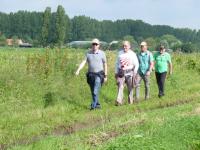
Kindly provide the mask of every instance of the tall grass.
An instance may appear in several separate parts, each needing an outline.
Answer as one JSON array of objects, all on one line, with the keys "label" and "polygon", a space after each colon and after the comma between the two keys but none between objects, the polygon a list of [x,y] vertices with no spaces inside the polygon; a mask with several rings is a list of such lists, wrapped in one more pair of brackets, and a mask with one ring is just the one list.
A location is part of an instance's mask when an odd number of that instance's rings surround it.
[{"label": "tall grass", "polygon": [[[19,49],[11,50],[1,49],[0,54],[0,121],[0,144],[6,146],[10,147],[21,144],[34,139],[39,139],[47,135],[51,135],[55,130],[61,126],[66,127],[81,122],[87,126],[88,122],[106,118],[106,120],[120,114],[127,113],[131,113],[138,111],[148,110],[185,103],[196,100],[199,96],[199,92],[200,84],[199,85],[200,75],[199,67],[200,65],[199,54],[192,54],[188,55],[182,54],[173,54],[174,73],[175,74],[168,78],[166,84],[166,97],[159,99],[156,97],[158,92],[154,74],[152,74],[151,81],[151,96],[150,101],[147,102],[143,101],[144,93],[143,86],[141,89],[141,99],[140,103],[132,105],[125,105],[121,107],[115,107],[114,104],[117,90],[116,86],[116,82],[114,78],[114,65],[116,56],[116,52],[106,52],[108,61],[108,81],[102,88],[100,96],[100,101],[102,105],[102,110],[91,112],[88,110],[91,100],[90,91],[85,78],[85,73],[88,71],[86,66],[77,78],[74,73],[85,54],[84,50],[64,49],[33,49],[27,50]],[[125,95],[125,104],[127,104],[127,95]]]}]

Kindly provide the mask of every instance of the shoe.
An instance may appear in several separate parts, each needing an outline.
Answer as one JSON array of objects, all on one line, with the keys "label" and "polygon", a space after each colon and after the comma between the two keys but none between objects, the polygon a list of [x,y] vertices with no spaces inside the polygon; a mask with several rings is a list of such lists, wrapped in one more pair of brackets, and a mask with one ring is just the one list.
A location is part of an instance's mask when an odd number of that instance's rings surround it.
[{"label": "shoe", "polygon": [[90,108],[90,111],[95,110],[95,108]]},{"label": "shoe", "polygon": [[158,94],[159,99],[160,98],[164,96],[164,94]]},{"label": "shoe", "polygon": [[115,106],[121,106],[123,104],[118,102],[118,101],[116,101]]},{"label": "shoe", "polygon": [[98,106],[97,104],[95,108],[97,109],[101,109],[101,105],[99,104]]},{"label": "shoe", "polygon": [[140,100],[140,99],[135,97],[133,101],[134,103],[138,103]]}]

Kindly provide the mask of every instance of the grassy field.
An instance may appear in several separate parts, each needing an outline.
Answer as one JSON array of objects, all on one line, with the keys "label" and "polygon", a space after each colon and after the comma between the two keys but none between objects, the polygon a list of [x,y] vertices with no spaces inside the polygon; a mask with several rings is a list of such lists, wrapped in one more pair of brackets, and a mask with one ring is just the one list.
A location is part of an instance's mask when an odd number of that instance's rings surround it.
[{"label": "grassy field", "polygon": [[117,89],[114,77],[114,65],[116,52],[106,52],[108,61],[109,70],[108,81],[102,88],[100,96],[100,101],[102,105],[102,110],[89,111],[89,106],[91,99],[89,88],[86,82],[85,75],[87,68],[86,66],[77,78],[74,73],[84,56],[85,51],[72,49],[45,49],[23,49],[1,48],[0,53],[0,149],[30,150],[33,149],[37,150],[56,149],[66,150],[71,149],[141,149],[158,150],[156,149],[169,150],[196,150],[200,149],[200,73],[200,54],[173,54],[174,74],[167,78],[166,87],[166,96],[161,99],[157,97],[158,92],[154,73],[152,73],[151,80],[151,97],[149,101],[144,101],[144,89],[142,84],[140,102],[129,106],[126,99],[124,106],[118,107],[114,106]]}]

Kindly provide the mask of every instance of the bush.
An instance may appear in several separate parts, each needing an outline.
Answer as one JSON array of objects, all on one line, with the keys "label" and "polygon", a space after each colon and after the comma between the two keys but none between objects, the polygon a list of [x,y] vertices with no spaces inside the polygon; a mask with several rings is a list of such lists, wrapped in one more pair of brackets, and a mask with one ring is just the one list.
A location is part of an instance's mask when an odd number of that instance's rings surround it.
[{"label": "bush", "polygon": [[5,35],[1,34],[0,35],[0,46],[6,46],[6,39]]},{"label": "bush", "polygon": [[194,45],[190,42],[188,43],[182,44],[181,50],[184,52],[189,53],[191,53],[195,51],[195,49]]}]

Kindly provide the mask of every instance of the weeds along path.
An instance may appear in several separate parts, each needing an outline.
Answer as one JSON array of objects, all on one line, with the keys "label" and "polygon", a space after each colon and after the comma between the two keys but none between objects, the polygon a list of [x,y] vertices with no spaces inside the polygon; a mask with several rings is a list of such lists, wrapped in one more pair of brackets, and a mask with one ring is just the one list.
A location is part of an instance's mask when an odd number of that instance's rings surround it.
[{"label": "weeds along path", "polygon": [[[104,109],[90,112],[86,108],[90,98],[88,86],[85,81],[85,76],[86,68],[79,77],[73,76],[77,65],[84,56],[84,52],[80,50],[79,52],[70,50],[46,50],[48,51],[29,52],[17,51],[1,52],[0,61],[2,65],[0,69],[1,81],[0,93],[2,97],[1,102],[0,109],[3,115],[4,123],[1,127],[3,135],[1,140],[0,149],[5,149],[20,145],[28,145],[44,139],[48,137],[58,137],[72,135],[93,128],[100,127],[105,124],[112,124],[114,119],[118,117],[123,117],[127,114],[132,114],[146,112],[158,109],[162,109],[168,107],[172,107],[189,103],[197,102],[200,96],[199,91],[200,87],[199,80],[199,65],[200,67],[199,55],[178,55],[173,57],[174,67],[175,72],[173,76],[167,79],[166,86],[168,91],[166,92],[168,96],[161,100],[157,99],[157,89],[154,75],[152,75],[152,99],[135,104],[118,107],[113,106],[116,90],[115,80],[112,72],[114,72],[115,52],[107,52],[109,71],[109,77],[108,84],[103,87],[101,92],[100,99],[103,99],[102,104]],[[121,132],[110,131],[101,137],[104,139],[120,136]],[[145,120],[139,120],[131,123],[137,125],[145,122]],[[125,128],[129,128],[129,125],[124,124]],[[13,118],[13,112],[16,112]],[[191,73],[193,76],[191,81]],[[29,115],[33,115],[32,119]],[[90,144],[95,146],[95,143]],[[68,115],[66,118],[64,115]]]},{"label": "weeds along path", "polygon": [[[122,116],[128,113],[128,111],[121,111],[117,111],[117,107],[113,112],[109,111],[110,115],[102,114],[103,116],[100,118],[101,117],[97,116],[98,117],[92,116],[94,114],[88,113],[87,116],[90,116],[84,121],[86,122],[76,122],[76,123],[69,126],[61,125],[55,128],[50,135],[58,136],[69,135],[84,129],[98,127],[96,126],[100,126],[103,124],[111,122],[112,118],[119,116]],[[161,101],[157,104],[148,108],[144,109],[143,109],[136,105],[134,109],[129,111],[131,111],[131,113],[136,113],[152,111],[158,109],[163,109],[169,107],[174,107],[190,103],[199,101],[198,98],[200,95],[200,94],[197,94],[196,96],[189,99],[175,100],[177,101],[167,102],[161,102]],[[142,121],[143,123],[143,120]]]},{"label": "weeds along path", "polygon": [[[59,125],[53,129],[50,133],[44,133],[38,136],[31,137],[30,139],[22,139],[18,140],[13,143],[6,145],[0,145],[0,150],[4,150],[15,146],[19,146],[28,145],[37,142],[46,138],[50,136],[56,137],[63,136],[68,136],[77,133],[77,132],[86,130],[94,128],[101,127],[102,125],[112,123],[113,119],[115,119],[119,116],[123,117],[124,116],[128,113],[139,113],[137,114],[150,112],[152,111],[166,108],[179,106],[190,103],[195,103],[199,102],[200,93],[195,93],[192,97],[184,99],[178,99],[174,101],[160,101],[146,108],[143,108],[138,105],[140,104],[136,104],[132,106],[128,110],[124,110],[125,106],[119,107],[115,107],[111,110],[110,111],[105,113],[105,112],[97,114],[98,110],[87,112],[86,113],[87,118],[82,122],[78,121],[70,125],[64,125],[66,124]],[[120,134],[128,133],[130,127],[137,126],[145,123],[146,119],[140,119],[142,120],[138,120],[130,122],[124,123],[118,127],[123,129],[123,131],[110,130],[110,131],[101,134],[100,137],[95,137],[95,135],[93,135],[89,138],[93,139],[97,139],[95,140],[90,140],[88,141],[91,146],[95,146],[97,140],[97,144],[100,140],[102,144],[106,140],[122,135]]]}]

